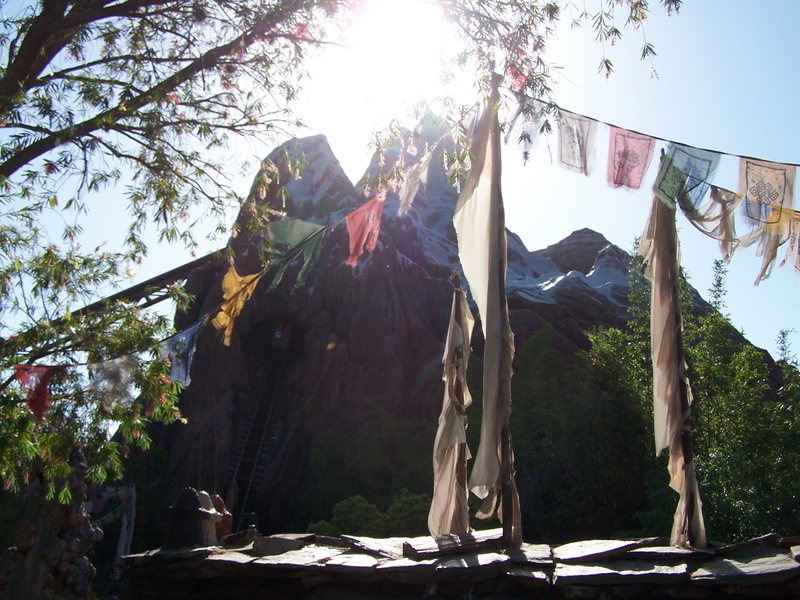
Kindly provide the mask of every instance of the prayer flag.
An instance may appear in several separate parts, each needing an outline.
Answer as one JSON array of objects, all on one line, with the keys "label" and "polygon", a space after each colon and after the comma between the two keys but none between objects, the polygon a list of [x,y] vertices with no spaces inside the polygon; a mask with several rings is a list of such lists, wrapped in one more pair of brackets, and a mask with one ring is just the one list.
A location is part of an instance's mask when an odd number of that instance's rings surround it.
[{"label": "prayer flag", "polygon": [[782,164],[746,158],[741,158],[740,163],[739,190],[744,197],[744,213],[746,221],[754,227],[753,232],[742,241],[743,246],[758,241],[757,255],[763,257],[761,269],[755,281],[756,285],[769,276],[776,260],[778,247],[789,239],[793,212],[793,202],[796,167]]},{"label": "prayer flag", "polygon": [[131,355],[126,355],[121,357],[87,365],[91,371],[91,381],[88,388],[89,393],[99,400],[105,410],[109,412],[118,401],[129,401],[131,397],[130,389],[135,373],[138,368],[138,361],[136,357]]},{"label": "prayer flag", "polygon": [[680,282],[679,250],[674,205],[669,206],[654,194],[650,216],[640,243],[639,251],[647,263],[646,274],[651,283],[651,349],[653,369],[654,423],[656,456],[669,447],[669,460],[670,486],[681,495],[673,522],[671,541],[672,545],[705,547],[705,530],[700,499],[691,450],[691,436],[688,423],[692,398],[681,339],[682,321],[679,286]]},{"label": "prayer flag", "polygon": [[374,251],[379,235],[382,212],[386,193],[379,192],[368,201],[347,215],[346,220],[350,243],[349,244],[350,254],[345,264],[354,268],[365,247],[368,252]]},{"label": "prayer flag", "polygon": [[670,205],[674,205],[676,201],[687,210],[692,210],[700,204],[710,188],[708,184],[718,165],[720,154],[674,143],[670,143],[662,160],[654,187],[655,194],[663,201]]},{"label": "prayer flag", "polygon": [[650,164],[655,146],[655,138],[611,126],[610,131],[610,139],[608,155],[608,165],[607,178],[609,185],[618,188],[623,186],[632,189],[639,189],[645,174]]},{"label": "prayer flag", "polygon": [[184,387],[188,387],[191,382],[190,371],[197,340],[203,321],[200,320],[187,329],[177,333],[164,341],[162,348],[162,358],[169,357],[171,362],[171,370],[170,377],[172,381],[180,382]]},{"label": "prayer flag", "polygon": [[522,151],[523,165],[529,159],[531,151],[541,132],[544,121],[543,114],[546,104],[541,101],[522,95],[519,100],[515,113],[508,123],[504,139],[507,145],[514,136],[516,138]]},{"label": "prayer flag", "polygon": [[747,158],[740,158],[739,191],[745,198],[745,208],[747,217],[757,226],[761,224],[774,225],[788,224],[791,217],[791,210],[793,202],[794,186],[796,168],[794,166],[768,162]]},{"label": "prayer flag", "polygon": [[399,192],[399,202],[398,215],[401,216],[407,214],[413,202],[421,184],[426,179],[433,155],[433,151],[428,149],[422,157],[404,173],[404,180]]},{"label": "prayer flag", "polygon": [[509,322],[505,292],[507,253],[507,245],[501,187],[500,139],[496,113],[499,97],[497,86],[499,80],[495,76],[491,97],[475,128],[471,146],[472,164],[465,186],[458,199],[453,219],[457,234],[460,260],[479,311],[485,339],[481,440],[469,482],[470,490],[485,501],[478,515],[479,519],[493,515],[499,496],[502,501],[499,513],[504,529],[503,541],[505,545],[519,547],[522,541],[519,502],[514,475],[509,418],[511,406],[511,381],[514,344]]},{"label": "prayer flag", "polygon": [[[315,256],[322,242],[325,226],[297,219],[285,217],[277,221],[270,222],[267,226],[268,238],[274,243],[271,254],[277,258],[281,263],[267,291],[271,292],[278,286],[290,262],[302,253],[304,262],[294,286],[293,291],[302,286],[313,264]],[[286,247],[282,251],[279,246]]]},{"label": "prayer flag", "polygon": [[590,151],[594,142],[594,135],[596,128],[596,121],[563,110],[559,111],[559,158],[561,163],[588,176],[590,169]]},{"label": "prayer flag", "polygon": [[218,313],[212,320],[212,325],[219,330],[224,330],[223,337],[223,344],[229,347],[232,337],[234,320],[240,313],[246,303],[252,295],[254,290],[264,271],[246,276],[240,276],[234,265],[231,265],[225,275],[222,282],[223,300]]},{"label": "prayer flag", "polygon": [[443,359],[445,388],[441,413],[434,445],[433,463],[434,477],[433,496],[428,518],[428,527],[432,536],[450,534],[465,534],[470,532],[467,483],[467,462],[471,457],[466,441],[466,420],[465,409],[473,403],[467,385],[466,375],[470,356],[470,343],[474,321],[466,299],[466,292],[457,285],[454,291],[447,337]]},{"label": "prayer flag", "polygon": [[41,423],[51,407],[51,396],[49,388],[49,382],[53,376],[66,371],[66,365],[50,366],[40,366],[13,364],[15,377],[24,391],[29,391],[26,400],[26,405],[33,414],[36,421]]}]

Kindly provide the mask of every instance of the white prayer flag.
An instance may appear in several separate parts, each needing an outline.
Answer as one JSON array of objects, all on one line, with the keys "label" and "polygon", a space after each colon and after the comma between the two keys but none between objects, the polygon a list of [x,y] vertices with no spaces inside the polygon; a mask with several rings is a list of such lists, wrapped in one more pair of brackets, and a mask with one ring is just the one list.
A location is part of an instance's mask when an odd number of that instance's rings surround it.
[{"label": "white prayer flag", "polygon": [[428,519],[428,527],[432,536],[450,534],[465,534],[470,532],[466,470],[466,465],[471,456],[466,443],[466,421],[465,410],[472,402],[466,379],[467,368],[470,355],[470,342],[474,321],[466,299],[466,292],[459,287],[455,287],[445,351],[443,358],[445,387],[443,404],[434,445],[433,465],[434,473],[434,492]]},{"label": "white prayer flag", "polygon": [[502,490],[504,542],[518,547],[521,542],[519,500],[513,473],[513,455],[508,427],[511,403],[511,381],[514,344],[508,318],[508,308],[505,294],[507,245],[501,187],[500,139],[496,112],[499,100],[496,77],[489,102],[476,126],[471,147],[472,163],[469,175],[458,201],[453,219],[458,239],[460,261],[479,311],[485,339],[481,439],[469,483],[470,490],[486,502],[477,517],[486,518],[493,514],[497,499]]}]

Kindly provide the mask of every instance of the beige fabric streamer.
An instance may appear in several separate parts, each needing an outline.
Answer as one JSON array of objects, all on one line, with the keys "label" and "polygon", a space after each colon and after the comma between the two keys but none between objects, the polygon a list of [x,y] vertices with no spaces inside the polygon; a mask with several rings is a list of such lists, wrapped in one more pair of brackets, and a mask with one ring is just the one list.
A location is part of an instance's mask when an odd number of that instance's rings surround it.
[{"label": "beige fabric streamer", "polygon": [[473,164],[457,204],[453,220],[457,234],[460,260],[479,311],[485,339],[483,393],[484,404],[481,428],[481,439],[469,483],[470,490],[486,502],[477,516],[483,518],[492,515],[498,496],[502,493],[504,533],[504,544],[519,547],[522,541],[519,504],[513,470],[513,455],[508,427],[511,404],[511,379],[514,348],[505,293],[507,246],[501,185],[500,137],[496,113],[499,97],[495,82],[493,92],[474,133],[471,149]]},{"label": "beige fabric streamer", "polygon": [[693,226],[706,235],[720,242],[720,250],[725,262],[729,262],[736,248],[740,245],[740,241],[736,234],[735,223],[736,210],[742,200],[742,196],[733,192],[712,185],[710,200],[703,206],[695,210],[688,210],[681,204],[684,214]]},{"label": "beige fabric streamer", "polygon": [[792,264],[796,273],[800,274],[800,211],[794,211],[790,225],[788,244],[786,254],[779,266],[783,266],[788,263]]},{"label": "beige fabric streamer", "polygon": [[674,519],[671,540],[672,545],[705,547],[705,529],[700,498],[692,460],[688,424],[692,399],[681,342],[682,318],[680,308],[679,287],[680,283],[679,252],[675,215],[676,210],[654,196],[650,216],[640,243],[639,251],[647,262],[646,275],[651,282],[651,347],[653,370],[655,448],[658,456],[665,448],[669,448],[669,460],[670,486],[681,495]]},{"label": "beige fabric streamer", "polygon": [[466,469],[468,461],[471,457],[466,441],[466,422],[465,409],[472,404],[472,400],[467,384],[466,376],[470,353],[470,343],[474,322],[466,298],[466,291],[456,286],[454,292],[445,351],[443,355],[445,390],[434,447],[433,463],[434,477],[433,496],[428,518],[428,527],[432,536],[450,534],[465,534],[470,532]]}]

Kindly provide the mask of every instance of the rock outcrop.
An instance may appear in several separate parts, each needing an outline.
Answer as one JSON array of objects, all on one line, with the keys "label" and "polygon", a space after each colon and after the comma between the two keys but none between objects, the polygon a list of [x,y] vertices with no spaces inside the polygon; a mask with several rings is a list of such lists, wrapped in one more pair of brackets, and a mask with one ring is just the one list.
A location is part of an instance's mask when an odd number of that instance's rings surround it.
[{"label": "rock outcrop", "polygon": [[[362,257],[354,268],[345,265],[349,239],[343,217],[367,198],[347,178],[322,135],[289,143],[273,152],[256,179],[246,210],[259,200],[294,217],[330,226],[307,285],[292,293],[294,265],[274,292],[265,294],[267,283],[262,283],[235,322],[232,344],[225,347],[211,325],[204,327],[195,356],[190,387],[183,393],[182,406],[189,424],[177,426],[168,435],[169,482],[173,495],[186,485],[226,495],[230,510],[259,513],[261,531],[276,531],[295,518],[297,489],[310,485],[307,470],[309,452],[320,451],[331,431],[344,440],[374,426],[384,417],[415,425],[401,435],[408,453],[423,445],[428,453],[441,404],[441,358],[452,292],[449,276],[459,265],[452,216],[458,192],[448,183],[441,160],[432,160],[408,215],[398,216],[398,194],[388,193],[377,248]],[[623,324],[626,314],[629,255],[595,232],[584,228],[545,250],[530,252],[516,235],[509,231],[507,293],[517,345],[548,324],[553,325],[555,345],[566,357],[589,345],[583,331],[590,327]],[[229,265],[222,259],[199,270],[187,281],[187,291],[196,297],[193,310],[176,318],[179,330],[217,308],[221,299],[220,282]],[[248,231],[243,211],[239,235],[229,243],[236,252],[236,266],[242,276],[259,270],[260,231]],[[301,177],[293,175],[286,156],[307,162]],[[413,164],[421,153],[404,151],[405,165]],[[478,355],[483,351],[478,326],[473,344]],[[374,163],[369,169],[387,168]]]},{"label": "rock outcrop", "polygon": [[86,478],[87,466],[82,452],[75,449],[70,458],[70,473],[66,482],[60,480],[55,484],[68,486],[71,496],[70,501],[64,505],[54,498],[48,498],[48,483],[40,462],[36,463],[26,490],[27,512],[19,524],[14,546],[5,550],[0,557],[0,597],[11,600],[34,600],[54,598],[69,600],[93,597],[92,586],[96,571],[86,555],[95,543],[102,540],[103,532],[93,524],[84,509],[87,492]]}]

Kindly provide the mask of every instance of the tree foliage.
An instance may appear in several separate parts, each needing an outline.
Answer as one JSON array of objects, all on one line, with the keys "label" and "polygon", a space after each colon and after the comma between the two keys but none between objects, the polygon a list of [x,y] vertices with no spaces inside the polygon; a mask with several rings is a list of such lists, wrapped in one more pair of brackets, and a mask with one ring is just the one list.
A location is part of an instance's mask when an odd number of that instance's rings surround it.
[{"label": "tree foliage", "polygon": [[782,402],[774,398],[769,369],[764,352],[747,343],[723,313],[725,292],[724,281],[726,272],[720,261],[715,261],[715,278],[709,293],[714,309],[690,322],[685,333],[694,400],[695,457],[701,493],[706,507],[706,520],[710,535],[723,540],[744,539],[774,531],[788,535],[798,530],[800,501],[797,496],[796,474],[800,468],[799,438],[788,417],[799,399],[797,393],[784,395]]},{"label": "tree foliage", "polygon": [[360,495],[351,496],[337,503],[334,507],[330,521],[324,520],[309,524],[308,531],[321,535],[337,537],[343,535],[365,535],[375,537],[403,536],[410,537],[427,535],[427,517],[431,499],[429,495],[423,493],[413,494],[406,489],[402,489],[392,498],[391,503],[383,513],[373,504]]},{"label": "tree foliage", "polygon": [[[714,266],[714,279],[710,291],[710,309],[699,313],[686,301],[683,311],[685,323],[683,337],[694,399],[691,418],[695,460],[709,539],[727,542],[743,540],[773,531],[789,535],[798,530],[798,501],[795,475],[800,465],[797,431],[793,427],[795,410],[799,397],[790,384],[785,386],[779,402],[773,396],[767,355],[747,342],[725,314],[725,268],[718,260]],[[608,329],[591,333],[591,370],[605,382],[602,387],[618,398],[630,397],[650,414],[652,410],[652,378],[646,317],[648,300],[641,270],[635,257],[631,275],[631,320],[626,330]],[[643,535],[665,535],[678,497],[667,488],[666,467],[662,460],[651,459],[662,466],[642,483],[647,488],[648,505],[636,515]],[[646,428],[648,446],[652,447],[652,424]],[[786,381],[791,381],[792,371],[788,368]]]}]

